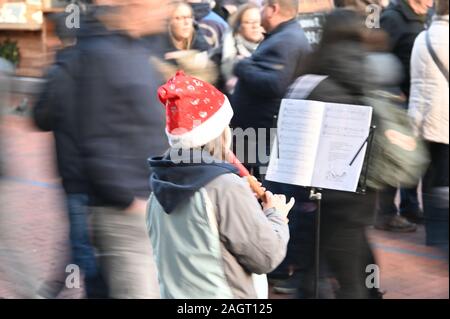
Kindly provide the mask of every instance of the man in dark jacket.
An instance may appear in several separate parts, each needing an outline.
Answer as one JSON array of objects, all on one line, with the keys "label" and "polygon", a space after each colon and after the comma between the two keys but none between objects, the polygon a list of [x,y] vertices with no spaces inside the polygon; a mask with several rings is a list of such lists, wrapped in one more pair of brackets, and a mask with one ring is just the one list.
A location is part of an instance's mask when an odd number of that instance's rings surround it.
[{"label": "man in dark jacket", "polygon": [[164,31],[169,13],[168,1],[141,0],[130,2],[116,0],[117,7],[105,10],[98,18],[106,28],[79,37],[78,47],[81,59],[77,82],[79,143],[89,188],[93,215],[94,244],[100,252],[101,271],[105,276],[110,298],[150,298],[159,296],[159,292],[150,245],[145,227],[145,205],[150,192],[148,180],[150,173],[147,164],[147,158],[165,151],[168,147],[165,136],[165,117],[156,95],[157,88],[164,81],[149,61],[150,53],[147,42],[141,37]]},{"label": "man in dark jacket", "polygon": [[[243,129],[252,128],[256,130],[261,128],[268,130],[274,127],[274,116],[278,114],[281,100],[294,79],[294,71],[297,65],[310,50],[310,46],[306,37],[296,18],[298,7],[298,0],[265,0],[262,12],[262,25],[268,33],[263,41],[251,57],[243,60],[235,65],[234,74],[239,78],[231,100],[235,114],[231,123],[234,128],[239,127]],[[265,134],[267,141],[266,145],[268,149],[269,134]],[[247,161],[246,164],[254,164]],[[255,175],[259,173],[254,171]]]},{"label": "man in dark jacket", "polygon": [[[97,267],[94,249],[90,242],[88,230],[88,219],[89,189],[78,139],[79,135],[77,119],[79,111],[77,101],[76,82],[78,71],[81,67],[79,52],[76,45],[76,29],[70,29],[65,26],[66,13],[51,16],[55,25],[56,34],[64,47],[56,52],[55,63],[48,69],[45,86],[33,108],[33,117],[36,125],[43,131],[52,131],[54,135],[58,170],[66,196],[66,205],[68,213],[72,259],[73,263],[79,266],[84,275],[84,282],[87,298],[99,298],[106,297],[106,290]],[[92,29],[92,22],[90,16],[83,14],[83,33],[89,32],[85,28]]]},{"label": "man in dark jacket", "polygon": [[[262,167],[269,160],[263,158],[263,153],[268,154],[270,150],[270,129],[276,126],[274,116],[278,115],[280,104],[289,86],[293,81],[296,67],[311,50],[307,39],[296,18],[298,9],[298,0],[266,0],[263,5],[262,12],[262,25],[267,33],[266,37],[251,57],[238,62],[233,70],[238,79],[231,101],[235,114],[231,122],[232,128],[255,129],[255,135],[241,136],[235,131],[235,143],[237,154],[244,163],[252,170],[252,174],[260,178],[265,173]],[[298,242],[297,233],[302,230],[296,226],[300,220],[298,216],[308,210],[303,204],[307,199],[306,191],[300,191],[293,186],[266,181],[265,186],[273,192],[279,192],[291,196],[295,196],[296,202],[293,215],[293,222],[290,227],[294,237],[293,243]],[[279,276],[284,277],[289,271],[289,257],[295,249],[290,245],[288,252],[288,258],[272,276]],[[244,158],[239,149],[243,142],[246,153]],[[265,134],[261,131],[257,132],[260,128],[266,130]]]},{"label": "man in dark jacket", "polygon": [[391,51],[400,59],[404,69],[404,78],[401,84],[401,88],[406,97],[409,97],[410,85],[410,64],[412,49],[417,35],[425,29],[428,9],[432,6],[434,0],[394,0],[390,4],[382,14],[380,22],[382,28],[389,34]]},{"label": "man in dark jacket", "polygon": [[[391,2],[388,8],[382,13],[380,22],[383,29],[388,33],[390,40],[390,45],[392,53],[398,57],[403,67],[403,80],[400,86],[405,98],[408,99],[410,90],[410,64],[412,49],[416,38],[419,33],[424,30],[428,11],[433,4],[433,0],[396,0]],[[414,222],[418,223],[422,222],[422,213],[420,210],[417,195],[417,187],[409,189],[401,189],[400,215],[397,215],[397,208],[394,203],[395,196],[397,191],[395,188],[388,188],[380,193],[379,202],[379,213],[376,227],[385,230],[401,232],[408,232],[417,230]],[[407,101],[404,106],[407,107],[408,103]]]}]

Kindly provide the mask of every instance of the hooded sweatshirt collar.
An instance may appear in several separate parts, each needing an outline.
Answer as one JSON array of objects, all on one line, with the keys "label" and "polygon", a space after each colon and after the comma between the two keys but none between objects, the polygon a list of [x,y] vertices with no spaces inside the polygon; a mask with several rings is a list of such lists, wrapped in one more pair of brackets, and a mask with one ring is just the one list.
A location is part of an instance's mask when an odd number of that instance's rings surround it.
[{"label": "hooded sweatshirt collar", "polygon": [[150,183],[154,194],[166,213],[170,214],[180,203],[194,195],[194,193],[214,179],[222,175],[231,173],[238,174],[238,170],[232,165],[226,162],[215,159],[208,154],[197,150],[183,150],[182,155],[175,160],[172,159],[170,153],[174,154],[173,149],[163,156],[149,159],[149,164],[153,172],[150,178]]},{"label": "hooded sweatshirt collar", "polygon": [[191,6],[194,12],[194,17],[196,21],[200,21],[208,15],[211,11],[212,10],[209,3],[205,2],[200,2],[202,3],[190,3]]},{"label": "hooded sweatshirt collar", "polygon": [[410,5],[408,4],[407,0],[400,0],[396,3],[398,3],[398,11],[408,20],[412,21],[416,21],[424,23],[426,21],[427,15],[420,15],[414,12]]}]

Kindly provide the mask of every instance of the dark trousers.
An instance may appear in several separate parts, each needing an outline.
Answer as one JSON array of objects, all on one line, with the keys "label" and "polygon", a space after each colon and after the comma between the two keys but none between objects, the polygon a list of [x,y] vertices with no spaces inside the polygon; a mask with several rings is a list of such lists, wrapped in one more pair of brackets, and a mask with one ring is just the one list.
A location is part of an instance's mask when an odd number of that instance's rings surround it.
[{"label": "dark trousers", "polygon": [[366,234],[366,227],[372,223],[374,215],[375,201],[375,191],[368,191],[366,195],[362,195],[342,192],[324,191],[322,202],[321,235],[321,263],[326,264],[327,268],[331,275],[337,280],[339,287],[336,297],[341,298],[361,299],[378,297],[378,288],[366,287],[366,279],[369,274],[366,271],[367,266],[376,264],[375,259]]},{"label": "dark trousers", "polygon": [[419,204],[417,192],[417,186],[412,188],[400,188],[400,206],[398,210],[394,202],[397,191],[397,188],[393,187],[387,187],[379,192],[378,201],[378,214],[380,218],[392,217],[396,215],[398,211],[402,214],[408,213],[414,213],[419,211]]},{"label": "dark trousers", "polygon": [[427,145],[430,153],[431,161],[423,181],[424,216],[425,218],[426,244],[440,246],[448,252],[448,248],[449,234],[448,230],[449,224],[449,196],[448,190],[449,188],[449,145],[447,144],[428,142]]},{"label": "dark trousers", "polygon": [[90,241],[88,221],[88,205],[89,199],[87,194],[77,193],[79,194],[66,194],[66,203],[68,212],[70,231],[70,240],[72,256],[72,260],[74,264],[78,265],[84,274],[84,279],[86,294],[87,298],[102,298],[107,296],[106,286],[100,275],[96,260],[95,251]]}]

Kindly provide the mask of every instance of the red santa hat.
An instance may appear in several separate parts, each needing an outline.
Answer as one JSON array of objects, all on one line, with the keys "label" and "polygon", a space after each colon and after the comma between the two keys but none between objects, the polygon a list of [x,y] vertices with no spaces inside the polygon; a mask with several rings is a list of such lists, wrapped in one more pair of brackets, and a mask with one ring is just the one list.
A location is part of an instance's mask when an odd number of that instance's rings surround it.
[{"label": "red santa hat", "polygon": [[158,94],[160,101],[166,106],[166,133],[168,137],[169,143],[172,147],[183,148],[194,148],[204,145],[220,136],[224,130],[229,124],[233,116],[233,112],[227,97],[213,86],[199,79],[184,74],[184,71],[178,71],[167,83],[158,89]]}]

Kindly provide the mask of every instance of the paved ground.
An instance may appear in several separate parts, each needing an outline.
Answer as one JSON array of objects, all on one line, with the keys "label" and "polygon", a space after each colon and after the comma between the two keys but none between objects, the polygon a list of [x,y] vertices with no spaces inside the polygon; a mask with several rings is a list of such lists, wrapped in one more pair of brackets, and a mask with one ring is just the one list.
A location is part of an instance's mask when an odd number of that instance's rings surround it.
[{"label": "paved ground", "polygon": [[[54,170],[53,141],[51,134],[36,131],[26,118],[8,114],[0,127],[1,133],[4,138],[4,145],[0,150],[6,158],[7,176],[0,186],[0,192],[5,210],[11,214],[4,227],[14,231],[15,247],[24,255],[29,269],[35,270],[39,278],[61,280],[63,276],[62,271],[68,263],[67,222],[64,210],[61,203],[61,190]],[[410,234],[396,234],[371,230],[370,235],[381,270],[381,289],[387,291],[385,298],[449,298],[448,264],[445,257],[433,249],[423,245],[424,239],[424,231],[421,227],[418,232]],[[0,298],[13,298],[17,297],[6,277],[5,273],[0,270]],[[81,289],[67,289],[60,294],[59,298],[79,298],[84,295]],[[272,295],[276,298],[288,298],[290,296]]]}]

